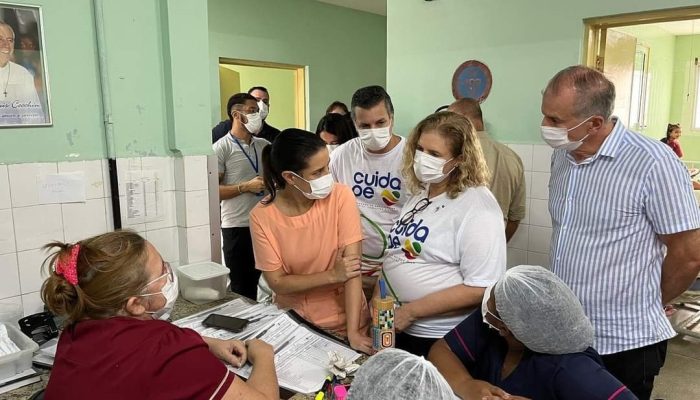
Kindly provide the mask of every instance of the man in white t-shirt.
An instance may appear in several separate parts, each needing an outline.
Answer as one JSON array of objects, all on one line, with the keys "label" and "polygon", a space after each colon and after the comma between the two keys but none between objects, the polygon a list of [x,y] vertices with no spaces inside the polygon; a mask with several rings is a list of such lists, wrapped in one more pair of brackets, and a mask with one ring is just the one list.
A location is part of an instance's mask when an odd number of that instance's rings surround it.
[{"label": "man in white t-shirt", "polygon": [[231,290],[252,299],[257,299],[257,287],[260,271],[256,270],[249,225],[249,213],[262,197],[264,186],[262,178],[263,173],[261,160],[263,148],[270,144],[267,140],[255,137],[262,127],[262,122],[256,98],[246,93],[237,93],[230,98],[227,105],[229,117],[232,123],[230,132],[215,143],[213,148],[218,160],[219,182],[219,194],[221,201],[221,222],[225,263],[230,272]]},{"label": "man in white t-shirt", "polygon": [[337,148],[331,155],[330,170],[335,180],[351,187],[356,198],[360,212],[364,237],[362,245],[363,255],[362,263],[363,285],[366,295],[370,297],[388,247],[388,234],[406,200],[406,193],[401,172],[401,165],[405,142],[403,138],[393,133],[394,110],[390,97],[381,86],[369,86],[357,90],[352,97],[351,110],[352,118],[358,131],[359,137],[349,141]]}]

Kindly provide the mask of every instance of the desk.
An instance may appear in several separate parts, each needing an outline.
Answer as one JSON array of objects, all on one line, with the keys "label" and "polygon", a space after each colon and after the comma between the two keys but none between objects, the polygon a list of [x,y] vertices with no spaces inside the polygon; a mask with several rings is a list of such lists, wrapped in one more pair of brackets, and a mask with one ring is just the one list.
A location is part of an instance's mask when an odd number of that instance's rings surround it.
[{"label": "desk", "polygon": [[[177,320],[235,299],[239,296],[230,292],[224,299],[214,302],[208,303],[201,305],[196,305],[185,300],[179,297],[175,305],[170,319]],[[34,393],[46,387],[50,375],[50,371],[41,369],[35,367],[36,370],[41,373],[41,381],[6,393],[2,395],[4,400],[26,400]],[[313,396],[292,393],[281,388],[281,395],[283,399],[302,400],[313,400]],[[364,360],[364,357],[359,360]]]}]

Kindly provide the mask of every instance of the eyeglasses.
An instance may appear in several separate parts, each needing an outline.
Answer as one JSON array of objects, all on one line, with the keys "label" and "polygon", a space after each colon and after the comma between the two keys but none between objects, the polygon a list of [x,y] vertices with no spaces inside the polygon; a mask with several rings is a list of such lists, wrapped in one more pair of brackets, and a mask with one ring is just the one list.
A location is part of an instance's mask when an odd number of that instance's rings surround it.
[{"label": "eyeglasses", "polygon": [[[142,291],[154,283],[164,278],[165,277],[167,277],[167,282],[174,282],[174,273],[169,263],[164,261],[163,260],[162,269],[162,275],[152,280],[145,285],[143,286]],[[156,294],[158,293],[154,293],[152,294]]]},{"label": "eyeglasses", "polygon": [[[487,310],[486,313],[487,316],[490,316],[499,322],[503,324],[505,324],[502,320],[490,311]],[[500,329],[489,322],[487,318],[484,318],[484,321],[488,326],[490,328],[497,331],[500,331]]]},{"label": "eyeglasses", "polygon": [[414,207],[400,218],[399,223],[402,225],[406,225],[412,222],[416,214],[426,209],[432,202],[426,197],[418,201]]}]

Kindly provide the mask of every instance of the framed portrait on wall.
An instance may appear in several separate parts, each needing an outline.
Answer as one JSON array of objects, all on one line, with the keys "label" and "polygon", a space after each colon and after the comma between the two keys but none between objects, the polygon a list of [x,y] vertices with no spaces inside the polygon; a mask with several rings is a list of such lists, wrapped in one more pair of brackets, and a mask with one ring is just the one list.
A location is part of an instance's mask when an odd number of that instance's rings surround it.
[{"label": "framed portrait on wall", "polygon": [[0,128],[9,127],[36,126],[48,126],[52,124],[48,78],[44,47],[41,9],[37,6],[31,6],[0,2]]}]

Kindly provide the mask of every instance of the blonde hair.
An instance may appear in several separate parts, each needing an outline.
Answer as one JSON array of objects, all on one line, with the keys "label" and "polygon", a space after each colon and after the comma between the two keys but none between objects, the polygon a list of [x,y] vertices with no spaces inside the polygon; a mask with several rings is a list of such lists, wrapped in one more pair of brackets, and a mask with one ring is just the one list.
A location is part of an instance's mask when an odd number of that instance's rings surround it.
[{"label": "blonde hair", "polygon": [[[43,246],[45,250],[59,249],[47,257],[42,266],[46,269],[49,276],[41,286],[41,299],[54,314],[66,317],[69,324],[84,319],[103,319],[118,315],[125,305],[129,297],[137,295],[147,283],[148,276],[145,267],[148,254],[145,239],[133,231],[123,230],[106,233],[71,244],[56,241]],[[56,274],[56,267],[59,260],[68,260],[75,245],[80,245],[77,257],[77,271],[78,285],[73,285],[62,275]]]},{"label": "blonde hair", "polygon": [[485,186],[489,184],[489,173],[475,129],[469,119],[453,112],[444,111],[430,115],[417,124],[409,137],[404,152],[404,157],[402,169],[409,190],[413,195],[425,188],[416,176],[413,167],[416,150],[421,135],[428,131],[435,131],[446,140],[455,159],[459,159],[454,169],[447,178],[448,182],[446,191],[449,198],[454,198],[468,187]]}]

